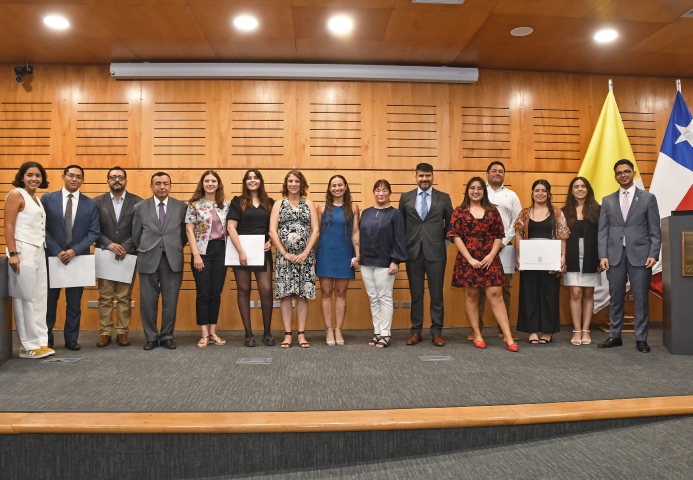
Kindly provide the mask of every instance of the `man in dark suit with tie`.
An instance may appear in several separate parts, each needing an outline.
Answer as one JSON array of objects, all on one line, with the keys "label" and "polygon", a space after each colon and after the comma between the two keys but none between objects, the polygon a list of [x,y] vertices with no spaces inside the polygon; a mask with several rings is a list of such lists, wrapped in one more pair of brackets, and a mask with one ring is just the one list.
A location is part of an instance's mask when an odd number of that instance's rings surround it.
[{"label": "man in dark suit with tie", "polygon": [[660,217],[656,197],[652,194],[638,188],[634,185],[635,172],[633,163],[625,158],[616,162],[614,166],[615,177],[620,186],[618,191],[603,198],[600,213],[598,232],[598,246],[601,268],[607,271],[611,299],[610,308],[610,334],[608,339],[598,345],[599,349],[622,346],[621,332],[624,318],[624,297],[626,293],[626,282],[630,280],[635,306],[634,319],[635,325],[636,347],[638,351],[646,353],[651,350],[647,342],[649,323],[649,303],[648,292],[651,281],[652,271],[660,253],[661,243]]},{"label": "man in dark suit with tie", "polygon": [[[71,165],[65,168],[62,177],[65,186],[59,191],[46,194],[41,198],[46,214],[46,255],[58,257],[63,264],[67,265],[76,255],[88,255],[92,244],[98,239],[100,229],[98,212],[95,201],[80,193],[79,189],[84,181],[84,171],[79,165]],[[66,302],[66,317],[64,329],[65,347],[70,350],[80,350],[78,341],[81,313],[81,302],[83,287],[65,288]],[[61,288],[49,288],[48,292],[46,321],[48,330],[48,347],[54,346],[53,328],[56,322],[57,304],[61,292]]]},{"label": "man in dark suit with tie", "polygon": [[421,334],[423,323],[424,276],[427,278],[430,298],[431,333],[433,345],[441,347],[445,345],[441,335],[444,321],[443,287],[447,253],[446,234],[449,227],[453,209],[450,196],[446,193],[433,189],[433,167],[427,163],[420,163],[416,168],[416,177],[418,188],[403,194],[400,198],[399,209],[405,219],[406,239],[409,259],[406,263],[412,303],[411,308],[411,335],[406,345],[415,345],[422,340]]},{"label": "man in dark suit with tie", "polygon": [[[109,250],[114,253],[117,260],[123,260],[127,254],[131,255],[135,253],[135,247],[132,237],[132,230],[134,214],[134,207],[143,198],[126,191],[127,179],[127,172],[122,168],[117,166],[110,169],[107,174],[107,181],[110,191],[96,198],[100,220],[101,233],[97,241],[97,247]],[[128,336],[131,313],[131,301],[132,283],[126,283],[103,279],[98,279],[99,298],[98,305],[100,324],[100,336],[96,343],[97,347],[104,347],[111,343],[113,327],[112,315],[115,298],[117,317],[117,343],[121,346],[130,346],[130,340]]]},{"label": "man in dark suit with tie", "polygon": [[[152,350],[159,345],[168,349],[176,349],[173,334],[175,326],[178,297],[183,276],[184,255],[183,248],[187,241],[184,221],[187,208],[186,204],[169,196],[171,188],[171,178],[166,172],[156,172],[151,179],[150,186],[154,195],[134,206],[132,238],[138,254],[137,269],[140,275],[140,313],[146,341],[144,350]],[[158,302],[160,294],[162,299],[162,316],[161,331],[157,329]]]}]

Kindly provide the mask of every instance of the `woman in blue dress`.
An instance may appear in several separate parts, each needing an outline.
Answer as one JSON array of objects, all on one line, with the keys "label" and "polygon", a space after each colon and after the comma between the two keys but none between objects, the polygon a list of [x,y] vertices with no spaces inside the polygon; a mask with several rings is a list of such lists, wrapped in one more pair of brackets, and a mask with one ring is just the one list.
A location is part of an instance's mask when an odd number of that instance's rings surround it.
[{"label": "woman in blue dress", "polygon": [[[322,314],[326,329],[326,342],[328,346],[344,345],[344,339],[341,332],[346,310],[346,296],[349,280],[355,278],[354,269],[359,265],[359,207],[352,202],[350,190],[346,179],[340,175],[334,175],[329,179],[325,202],[317,207],[320,220],[320,235],[317,248],[316,273],[320,281]],[[332,300],[335,296],[335,328],[332,327]]]}]

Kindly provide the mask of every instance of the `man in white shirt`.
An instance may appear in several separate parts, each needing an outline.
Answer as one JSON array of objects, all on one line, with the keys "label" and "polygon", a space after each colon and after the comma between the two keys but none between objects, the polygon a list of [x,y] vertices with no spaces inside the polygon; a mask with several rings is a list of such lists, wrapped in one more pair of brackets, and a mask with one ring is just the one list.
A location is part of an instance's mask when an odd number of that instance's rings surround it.
[{"label": "man in white shirt", "polygon": [[[515,247],[509,244],[515,236],[514,223],[522,208],[519,198],[516,193],[504,186],[505,168],[501,161],[492,161],[487,168],[487,189],[490,202],[496,206],[501,216],[505,232],[505,236],[503,240],[503,248],[511,250]],[[508,314],[510,319],[510,305],[511,293],[510,293],[512,274],[506,273],[506,281],[503,290],[503,298]],[[483,329],[483,317],[485,309],[486,297],[484,289],[480,289],[478,308],[479,308],[479,326]],[[515,268],[513,255],[512,265],[506,265],[507,261],[501,256],[505,272]],[[475,339],[472,331],[467,337],[470,342]],[[503,335],[499,327],[498,332],[499,337],[503,339]],[[517,335],[513,333],[513,339],[518,340]]]}]

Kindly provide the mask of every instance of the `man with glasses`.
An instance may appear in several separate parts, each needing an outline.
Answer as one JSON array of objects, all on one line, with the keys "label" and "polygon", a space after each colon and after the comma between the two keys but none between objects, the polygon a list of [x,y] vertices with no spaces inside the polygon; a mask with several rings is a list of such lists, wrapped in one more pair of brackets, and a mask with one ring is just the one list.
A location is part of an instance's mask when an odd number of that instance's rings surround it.
[{"label": "man with glasses", "polygon": [[629,279],[635,304],[634,320],[637,351],[645,353],[651,351],[647,341],[649,322],[649,301],[648,294],[653,268],[659,256],[661,244],[660,218],[656,197],[652,194],[634,186],[634,164],[625,158],[616,162],[614,166],[615,178],[620,186],[618,191],[603,198],[601,208],[598,230],[598,250],[601,268],[607,272],[611,299],[610,310],[610,331],[609,338],[598,345],[599,349],[622,346],[621,332],[624,318],[624,300],[627,282]]},{"label": "man with glasses", "polygon": [[[136,254],[134,243],[132,239],[132,230],[134,214],[134,207],[143,198],[126,191],[127,179],[127,172],[122,168],[117,166],[110,169],[107,174],[107,181],[110,191],[96,198],[100,219],[101,233],[97,241],[97,247],[109,250],[115,254],[116,260],[123,260],[126,255]],[[101,348],[111,344],[113,329],[113,315],[114,299],[117,313],[116,340],[119,346],[127,346],[131,343],[128,336],[131,313],[131,301],[132,283],[125,283],[103,279],[98,279],[99,298],[98,305],[100,324],[100,335],[96,345]]]},{"label": "man with glasses", "polygon": [[[84,170],[79,165],[70,165],[64,169],[62,177],[65,186],[59,191],[48,193],[41,198],[46,214],[46,255],[57,257],[66,265],[77,255],[89,255],[91,245],[98,239],[100,230],[99,215],[95,201],[79,192],[84,179]],[[84,287],[65,288],[66,304],[66,316],[64,328],[65,348],[75,351],[81,348],[78,341],[81,313],[81,300]],[[48,295],[46,320],[48,331],[48,347],[54,347],[53,329],[56,323],[57,305],[61,290],[60,288],[49,288]]]}]

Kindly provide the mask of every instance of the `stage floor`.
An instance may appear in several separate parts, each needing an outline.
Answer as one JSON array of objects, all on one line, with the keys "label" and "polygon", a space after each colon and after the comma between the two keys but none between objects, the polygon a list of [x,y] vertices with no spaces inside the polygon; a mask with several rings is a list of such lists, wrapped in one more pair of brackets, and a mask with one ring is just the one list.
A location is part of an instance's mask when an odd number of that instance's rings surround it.
[{"label": "stage floor", "polygon": [[[481,351],[465,340],[468,329],[445,330],[446,347],[434,348],[426,331],[421,345],[406,346],[407,330],[394,331],[390,348],[380,350],[366,346],[372,334],[367,331],[345,331],[346,346],[325,346],[323,331],[308,332],[309,349],[274,347],[243,347],[243,332],[220,332],[230,342],[224,347],[213,345],[204,350],[196,347],[198,332],[176,333],[177,350],[171,351],[160,348],[150,352],[141,350],[144,342],[142,332],[132,333],[133,346],[121,347],[114,343],[104,348],[95,347],[98,332],[83,332],[80,337],[81,351],[67,351],[58,340],[57,356],[82,358],[76,363],[44,363],[40,360],[18,359],[16,336],[14,357],[0,368],[0,411],[11,412],[71,411],[156,412],[353,410],[472,406],[577,401],[693,394],[693,357],[670,355],[662,345],[661,325],[654,325],[650,332],[651,354],[638,353],[633,334],[624,334],[624,347],[607,350],[597,349],[596,344],[608,336],[593,329],[591,346],[571,346],[569,326],[554,336],[553,344],[530,346],[522,335],[518,354],[506,351],[494,328],[485,329],[488,348]],[[243,358],[251,362],[269,358],[270,364],[238,364]],[[423,361],[424,356],[448,356],[447,360]],[[281,332],[275,332],[275,339],[282,339]],[[56,338],[61,340],[62,332],[56,332]]]}]

